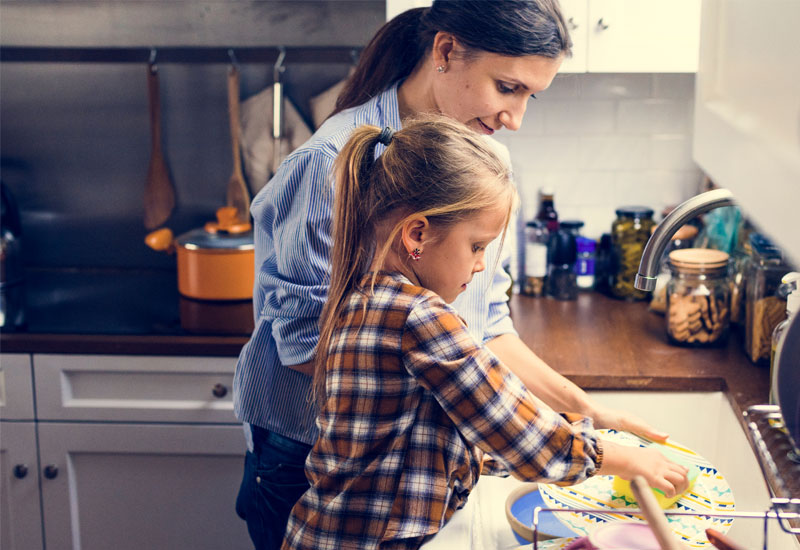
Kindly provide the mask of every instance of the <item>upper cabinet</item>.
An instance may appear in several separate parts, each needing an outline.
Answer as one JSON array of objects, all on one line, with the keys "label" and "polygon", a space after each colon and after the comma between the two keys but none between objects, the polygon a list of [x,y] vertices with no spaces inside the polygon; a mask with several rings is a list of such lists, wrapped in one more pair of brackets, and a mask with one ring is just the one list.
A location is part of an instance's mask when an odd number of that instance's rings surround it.
[{"label": "upper cabinet", "polygon": [[700,65],[696,82],[694,143],[694,159],[718,186],[729,188],[749,218],[783,248],[794,263],[800,265],[800,232],[798,228],[798,206],[800,202],[800,61],[800,34],[796,31],[800,20],[800,4],[795,0],[776,0],[765,5],[761,0],[706,0],[703,5]]},{"label": "upper cabinet", "polygon": [[573,57],[564,61],[561,72],[676,73],[697,72],[699,48],[701,3],[697,0],[561,0],[562,9],[573,40]]},{"label": "upper cabinet", "polygon": [[[563,62],[561,73],[605,72],[634,73],[691,73],[697,71],[699,47],[701,2],[697,0],[561,0],[564,16],[573,41],[573,56]],[[387,20],[408,9],[431,5],[431,0],[386,0]]]}]

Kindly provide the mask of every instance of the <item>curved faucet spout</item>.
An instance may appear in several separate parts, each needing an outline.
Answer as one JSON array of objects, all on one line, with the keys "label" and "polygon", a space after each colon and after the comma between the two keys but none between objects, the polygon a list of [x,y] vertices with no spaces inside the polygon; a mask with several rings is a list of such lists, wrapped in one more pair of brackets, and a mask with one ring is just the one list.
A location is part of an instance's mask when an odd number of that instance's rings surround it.
[{"label": "curved faucet spout", "polygon": [[726,189],[716,189],[692,197],[679,205],[658,225],[645,246],[634,283],[635,288],[646,291],[652,291],[655,287],[661,258],[666,247],[677,230],[688,221],[700,214],[719,207],[735,205],[732,193]]}]

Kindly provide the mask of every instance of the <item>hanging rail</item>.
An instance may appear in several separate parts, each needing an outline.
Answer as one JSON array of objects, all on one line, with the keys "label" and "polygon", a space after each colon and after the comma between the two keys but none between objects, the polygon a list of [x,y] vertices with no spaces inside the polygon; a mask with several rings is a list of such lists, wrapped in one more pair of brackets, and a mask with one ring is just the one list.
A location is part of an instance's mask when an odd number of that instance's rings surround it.
[{"label": "hanging rail", "polygon": [[197,47],[193,46],[179,47],[56,47],[0,46],[0,62],[23,62],[128,63],[147,63],[153,51],[157,52],[158,63],[231,63],[231,50],[239,63],[276,63],[281,51],[285,51],[284,63],[352,63],[362,47],[331,46],[263,47]]}]

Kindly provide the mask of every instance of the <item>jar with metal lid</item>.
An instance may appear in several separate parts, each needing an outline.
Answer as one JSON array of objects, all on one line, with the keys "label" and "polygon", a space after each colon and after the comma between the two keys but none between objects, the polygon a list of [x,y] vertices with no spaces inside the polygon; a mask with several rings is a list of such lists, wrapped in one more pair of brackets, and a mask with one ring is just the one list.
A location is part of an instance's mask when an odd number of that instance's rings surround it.
[{"label": "jar with metal lid", "polygon": [[532,220],[526,224],[525,232],[524,267],[524,277],[520,289],[522,294],[532,296],[542,296],[545,292],[545,282],[548,266],[548,241],[549,235],[545,223],[540,220]]},{"label": "jar with metal lid", "polygon": [[781,250],[764,236],[758,233],[751,233],[750,238],[751,257],[746,267],[745,332],[744,342],[746,355],[755,363],[760,362],[767,363],[770,356],[772,334],[775,328],[786,316],[786,300],[777,293],[782,277],[793,269],[784,261]]},{"label": "jar with metal lid", "polygon": [[652,228],[655,224],[653,220],[653,210],[649,208],[640,206],[621,207],[616,210],[617,219],[612,223],[612,229],[611,233],[614,269],[612,270],[611,289],[612,295],[619,298],[634,300],[643,300],[650,297],[649,293],[634,288],[634,282],[644,248],[650,236]]},{"label": "jar with metal lid", "polygon": [[717,345],[725,342],[728,334],[730,313],[729,256],[725,251],[697,248],[688,248],[674,251],[669,254],[669,262],[671,277],[667,284],[667,335],[671,343],[698,347]]}]

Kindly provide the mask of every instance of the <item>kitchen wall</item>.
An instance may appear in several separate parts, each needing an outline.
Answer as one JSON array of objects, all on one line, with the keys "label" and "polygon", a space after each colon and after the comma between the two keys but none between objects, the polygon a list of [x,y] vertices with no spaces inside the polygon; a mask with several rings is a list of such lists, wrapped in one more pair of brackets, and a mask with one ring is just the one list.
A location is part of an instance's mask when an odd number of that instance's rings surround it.
[{"label": "kitchen wall", "polygon": [[585,222],[583,234],[594,239],[609,231],[617,207],[625,205],[644,205],[655,209],[657,220],[663,208],[680,202],[697,192],[703,176],[691,156],[694,74],[566,74],[557,76],[550,88],[530,100],[522,126],[517,133],[501,132],[495,136],[509,148],[522,200],[522,221],[535,217],[540,187],[550,187],[555,193],[555,205],[561,219],[579,219]]},{"label": "kitchen wall", "polygon": [[[0,176],[17,197],[22,214],[27,265],[44,267],[172,268],[175,260],[147,249],[143,244],[142,197],[150,150],[144,63],[12,63],[0,63],[0,105],[2,160]],[[693,194],[702,177],[690,154],[694,76],[683,74],[568,74],[557,77],[550,89],[531,101],[520,132],[500,132],[496,137],[510,148],[523,201],[523,221],[535,215],[538,188],[552,186],[561,219],[578,218],[586,222],[584,234],[595,238],[609,229],[616,206],[642,203],[659,211]],[[3,45],[119,46],[186,45],[214,46],[299,45],[359,46],[364,44],[384,20],[383,2],[325,0],[257,2],[173,1],[162,3],[121,1],[29,2],[3,1],[0,29]],[[158,67],[161,76],[164,147],[177,191],[177,209],[168,224],[178,233],[202,225],[222,203],[231,168],[226,98],[226,64],[163,64]],[[349,64],[289,64],[285,73],[286,93],[309,121],[309,100],[345,75]],[[241,97],[245,99],[271,84],[271,65],[243,64]]]}]

